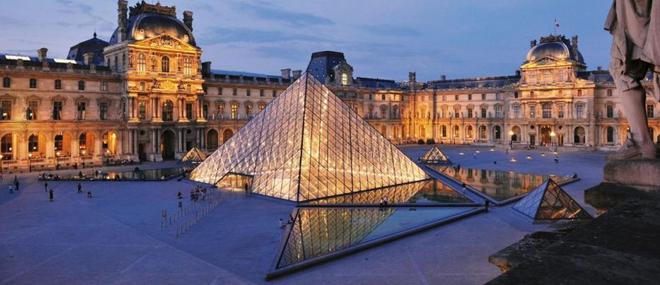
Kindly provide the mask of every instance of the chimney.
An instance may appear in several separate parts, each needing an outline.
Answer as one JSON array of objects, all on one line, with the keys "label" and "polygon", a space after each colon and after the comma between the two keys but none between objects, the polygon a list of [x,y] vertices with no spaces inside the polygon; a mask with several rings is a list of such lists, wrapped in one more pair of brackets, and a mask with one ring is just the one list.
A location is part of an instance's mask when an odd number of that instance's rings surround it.
[{"label": "chimney", "polygon": [[211,73],[211,61],[205,61],[207,62],[202,62],[202,73],[203,77],[209,77]]},{"label": "chimney", "polygon": [[578,50],[578,36],[576,35],[572,37],[571,44],[573,50],[572,51],[576,58],[577,60]]},{"label": "chimney", "polygon": [[292,76],[294,80],[295,80],[301,77],[302,73],[302,71],[300,70],[293,70],[292,72]]},{"label": "chimney", "polygon": [[193,12],[191,11],[184,11],[183,14],[183,23],[188,27],[190,31],[193,31]]},{"label": "chimney", "polygon": [[519,76],[517,77],[521,76],[521,71],[520,70],[516,70],[515,72],[516,76]]},{"label": "chimney", "polygon": [[95,54],[92,52],[88,52],[83,54],[83,63],[86,65],[92,65],[93,63],[94,58]]},{"label": "chimney", "polygon": [[127,19],[128,9],[128,5],[126,0],[118,0],[118,37],[117,41],[120,42],[124,41],[126,39]]},{"label": "chimney", "polygon": [[446,79],[446,75],[441,75],[440,78],[440,80],[445,81]]},{"label": "chimney", "polygon": [[408,86],[409,84],[409,89],[414,91],[415,90],[416,82],[416,72],[409,72],[409,79]]},{"label": "chimney", "polygon": [[286,69],[281,69],[281,77],[284,79],[290,79],[291,77],[291,69],[289,68],[284,68]]},{"label": "chimney", "polygon": [[530,42],[530,48],[532,48],[536,46],[537,44],[537,40],[533,40],[531,41]]},{"label": "chimney", "polygon": [[37,55],[40,61],[45,62],[47,58],[47,55],[48,49],[44,47],[37,50]]}]

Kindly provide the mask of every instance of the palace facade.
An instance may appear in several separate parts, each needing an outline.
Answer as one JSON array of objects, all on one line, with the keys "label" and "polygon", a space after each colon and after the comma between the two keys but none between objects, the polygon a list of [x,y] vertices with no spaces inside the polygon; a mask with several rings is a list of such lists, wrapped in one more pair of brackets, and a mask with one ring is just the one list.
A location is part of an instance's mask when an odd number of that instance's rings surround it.
[{"label": "palace facade", "polygon": [[[36,56],[0,54],[0,166],[3,171],[19,171],[90,166],[119,161],[157,161],[178,158],[195,145],[209,153],[226,141],[241,127],[302,74],[300,70],[282,69],[279,76],[211,69],[211,62],[201,62],[202,49],[197,45],[193,32],[193,12],[185,11],[181,20],[177,18],[175,8],[142,2],[130,7],[125,0],[118,3],[118,27],[107,42],[96,37],[72,46],[66,59],[49,58],[46,48],[38,49]],[[589,70],[578,48],[578,38],[550,35],[533,42],[518,74],[508,76],[459,79],[446,79],[418,82],[413,71],[405,81],[358,77],[342,52],[326,51],[313,53],[307,71],[327,86],[385,137],[395,143],[434,142],[438,143],[551,147],[566,149],[616,150],[625,142],[627,126],[611,77],[606,70]],[[660,105],[649,97],[646,105],[653,137],[660,143]]]}]

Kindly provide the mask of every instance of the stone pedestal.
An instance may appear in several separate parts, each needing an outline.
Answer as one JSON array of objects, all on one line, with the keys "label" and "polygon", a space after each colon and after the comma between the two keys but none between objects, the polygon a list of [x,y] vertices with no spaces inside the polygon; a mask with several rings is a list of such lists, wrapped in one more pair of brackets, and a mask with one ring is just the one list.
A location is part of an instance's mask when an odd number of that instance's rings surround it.
[{"label": "stone pedestal", "polygon": [[642,190],[660,191],[660,160],[656,159],[641,159],[637,160],[629,160],[611,161],[606,164],[604,168],[604,182],[607,183],[618,184]]}]

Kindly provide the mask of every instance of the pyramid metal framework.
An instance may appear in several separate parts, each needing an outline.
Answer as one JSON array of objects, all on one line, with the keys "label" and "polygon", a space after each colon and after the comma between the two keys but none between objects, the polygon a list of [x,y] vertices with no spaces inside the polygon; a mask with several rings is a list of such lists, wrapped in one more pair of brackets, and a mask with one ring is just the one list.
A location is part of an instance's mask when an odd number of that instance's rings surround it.
[{"label": "pyramid metal framework", "polygon": [[188,151],[181,159],[181,161],[186,162],[188,161],[193,162],[200,162],[204,161],[207,157],[207,155],[197,147],[194,147]]},{"label": "pyramid metal framework", "polygon": [[423,155],[420,159],[421,162],[429,164],[446,164],[450,163],[450,161],[446,155],[442,152],[438,146],[435,146],[432,148]]},{"label": "pyramid metal framework", "polygon": [[191,172],[191,179],[216,185],[227,174],[242,174],[252,178],[252,193],[300,202],[335,196],[426,179],[426,173],[328,89],[310,75],[304,74],[283,93],[196,168]]},{"label": "pyramid metal framework", "polygon": [[572,219],[591,219],[592,217],[569,195],[555,182],[551,179],[549,179],[535,189],[513,206],[514,209],[527,216],[535,220],[549,220]]}]

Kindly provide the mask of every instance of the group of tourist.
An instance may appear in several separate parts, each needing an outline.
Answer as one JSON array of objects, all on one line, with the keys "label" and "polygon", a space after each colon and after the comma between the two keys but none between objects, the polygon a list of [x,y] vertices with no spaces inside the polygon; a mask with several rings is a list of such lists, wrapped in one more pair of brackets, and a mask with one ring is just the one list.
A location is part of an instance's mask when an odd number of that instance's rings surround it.
[{"label": "group of tourist", "polygon": [[[16,175],[14,178],[14,181],[10,184],[8,186],[8,190],[10,194],[12,194],[16,191],[17,193],[20,189],[20,183]],[[2,179],[0,176],[0,181],[2,181]]]}]

